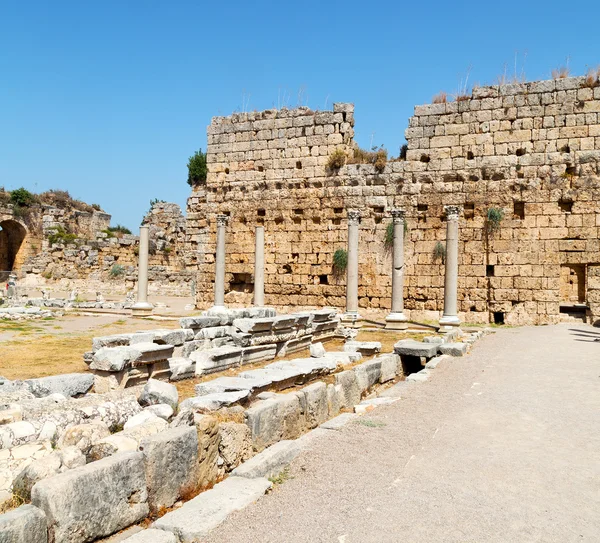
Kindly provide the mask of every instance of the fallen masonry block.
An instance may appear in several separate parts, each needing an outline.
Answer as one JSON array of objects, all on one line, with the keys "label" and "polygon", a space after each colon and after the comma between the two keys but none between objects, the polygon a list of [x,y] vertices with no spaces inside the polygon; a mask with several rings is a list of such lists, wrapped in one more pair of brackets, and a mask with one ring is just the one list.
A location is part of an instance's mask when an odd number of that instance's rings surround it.
[{"label": "fallen masonry block", "polygon": [[189,409],[204,411],[215,411],[223,407],[227,407],[247,399],[250,393],[249,390],[238,390],[238,391],[215,393],[189,398],[183,401],[180,406],[180,410]]},{"label": "fallen masonry block", "polygon": [[207,340],[193,340],[188,342],[187,342],[181,347],[181,351],[179,354],[184,358],[188,358],[191,353],[197,350],[201,350],[207,347]]},{"label": "fallen masonry block", "polygon": [[381,342],[353,341],[347,341],[344,345],[344,352],[359,352],[365,356],[371,356],[380,352],[381,350]]},{"label": "fallen masonry block", "polygon": [[361,398],[361,389],[360,389],[356,373],[352,370],[346,370],[335,375],[335,384],[341,386],[342,390],[342,403],[341,407],[351,408],[360,402]]},{"label": "fallen masonry block", "polygon": [[209,349],[205,351],[195,351],[190,354],[190,358],[196,365],[196,375],[202,375],[217,372],[232,367],[241,365],[242,357],[242,349],[238,347],[227,346]]},{"label": "fallen masonry block", "polygon": [[469,345],[465,343],[446,343],[439,346],[439,349],[442,354],[451,356],[456,357],[462,357],[467,353]]},{"label": "fallen masonry block", "polygon": [[126,431],[131,429],[142,424],[145,424],[151,422],[153,422],[159,417],[155,414],[150,411],[144,410],[130,418],[125,424],[123,429]]},{"label": "fallen masonry block", "polygon": [[273,381],[266,379],[254,378],[256,379],[237,377],[219,377],[219,378],[199,384],[195,386],[195,392],[197,396],[203,396],[216,393],[239,391],[248,391],[252,394],[268,388]]},{"label": "fallen masonry block", "polygon": [[443,355],[442,356],[438,356],[433,358],[427,362],[426,367],[426,369],[435,369],[439,364],[441,362],[447,359],[447,356]]},{"label": "fallen masonry block", "polygon": [[414,373],[412,373],[406,377],[406,381],[409,382],[424,382],[428,380],[429,376],[429,372],[426,370],[421,370],[421,371]]},{"label": "fallen masonry block", "polygon": [[173,533],[161,530],[153,529],[145,529],[125,539],[122,543],[178,543],[177,539]]},{"label": "fallen masonry block", "polygon": [[51,440],[43,440],[16,446],[14,447],[0,450],[0,492],[11,490],[14,479],[27,465],[33,461],[47,457],[53,453],[52,444]]},{"label": "fallen masonry block", "polygon": [[296,319],[296,326],[301,327],[306,327],[310,326],[315,316],[311,313],[304,312],[302,313],[295,313],[294,315]]},{"label": "fallen masonry block", "polygon": [[274,317],[272,327],[273,330],[281,330],[293,328],[296,324],[296,319],[295,315],[281,315],[283,316]]},{"label": "fallen masonry block", "polygon": [[242,365],[248,364],[261,361],[275,359],[277,348],[277,344],[266,344],[262,345],[244,347],[242,351]]},{"label": "fallen masonry block", "polygon": [[402,368],[399,355],[393,353],[380,356],[376,359],[381,362],[380,383],[384,383],[394,379],[398,375],[402,374]]},{"label": "fallen masonry block", "polygon": [[189,329],[198,330],[203,328],[210,327],[219,326],[221,322],[220,317],[214,316],[196,316],[194,317],[184,317],[179,320],[181,328],[185,329]]},{"label": "fallen masonry block", "polygon": [[261,318],[257,319],[245,318],[240,319],[235,319],[233,322],[233,326],[239,330],[244,333],[252,333],[270,331],[273,324],[274,318]]},{"label": "fallen masonry block", "polygon": [[172,418],[174,413],[174,409],[170,405],[166,404],[155,404],[148,406],[143,411],[150,412],[163,419],[168,421]]},{"label": "fallen masonry block", "polygon": [[74,397],[82,395],[88,392],[94,384],[94,376],[90,373],[71,373],[26,380],[24,382],[35,397],[43,397],[55,393],[59,393],[66,397]]},{"label": "fallen masonry block", "polygon": [[153,342],[153,334],[146,332],[135,332],[137,333],[118,334],[106,336],[96,337],[92,339],[92,351],[95,352],[105,347],[128,346],[133,343],[148,342]]},{"label": "fallen masonry block", "polygon": [[381,372],[381,359],[375,359],[359,365],[353,368],[361,394],[367,391],[380,382]]},{"label": "fallen masonry block", "polygon": [[422,338],[424,343],[441,344],[445,341],[444,340],[443,338],[439,336],[427,336]]},{"label": "fallen masonry block", "polygon": [[245,462],[234,469],[231,475],[253,479],[263,477],[270,478],[278,475],[302,450],[300,445],[297,440],[283,440],[267,448],[263,451]]},{"label": "fallen masonry block", "polygon": [[328,321],[320,322],[315,321],[312,326],[315,334],[322,333],[335,330],[338,327],[339,323],[336,319],[332,321]]},{"label": "fallen masonry block", "polygon": [[280,368],[276,367],[267,367],[259,369],[246,371],[239,374],[239,377],[246,379],[250,379],[269,380],[274,388],[280,389],[284,389],[294,385],[298,380],[302,380],[306,374],[304,370],[289,365]]},{"label": "fallen masonry block", "polygon": [[148,492],[148,503],[151,511],[157,511],[164,507],[171,507],[181,496],[183,491],[192,491],[197,483],[198,472],[198,436],[195,427],[180,427],[163,431],[140,442],[139,449],[143,454]]},{"label": "fallen masonry block", "polygon": [[267,478],[258,478],[252,479],[240,477],[230,477],[184,504],[181,508],[168,513],[154,523],[152,527],[174,533],[180,543],[194,543],[198,541],[219,525],[233,512],[244,508],[261,497],[272,485]]},{"label": "fallen masonry block", "polygon": [[337,364],[343,365],[347,365],[352,363],[357,362],[362,359],[362,354],[356,351],[352,352],[341,352],[331,351],[327,352],[324,358],[327,358],[333,361]]},{"label": "fallen masonry block", "polygon": [[47,543],[47,525],[46,516],[43,511],[32,505],[23,505],[18,508],[1,515],[0,516],[0,543]]},{"label": "fallen masonry block", "polygon": [[154,379],[149,379],[145,385],[139,398],[139,403],[143,406],[145,406],[164,403],[170,405],[176,411],[179,398],[177,388],[172,384]]},{"label": "fallen masonry block", "polygon": [[203,328],[198,331],[195,336],[195,340],[212,340],[222,338],[229,338],[235,331],[234,327],[228,326],[216,326],[218,327]]},{"label": "fallen masonry block", "polygon": [[118,347],[103,347],[93,355],[93,359],[89,369],[117,372],[129,367],[147,364],[172,358],[174,346],[170,345],[160,345],[153,343],[140,343],[132,346]]},{"label": "fallen masonry block", "polygon": [[313,322],[321,322],[330,320],[334,318],[337,314],[337,310],[333,308],[326,308],[310,312],[313,316]]},{"label": "fallen masonry block", "polygon": [[281,357],[300,351],[307,349],[311,344],[312,336],[309,335],[297,338],[278,343],[277,347],[277,356]]},{"label": "fallen masonry block", "polygon": [[407,340],[399,340],[394,346],[394,352],[399,355],[422,357],[430,358],[436,355],[439,348],[439,344],[425,343],[409,339]]},{"label": "fallen masonry block", "polygon": [[173,357],[168,360],[170,372],[171,372],[170,379],[172,381],[176,381],[193,377],[195,376],[195,362],[188,358],[180,357]]},{"label": "fallen masonry block", "polygon": [[316,358],[320,358],[326,355],[326,351],[322,343],[318,342],[320,343],[311,344],[310,347],[310,356]]},{"label": "fallen masonry block", "polygon": [[143,453],[133,452],[113,456],[38,482],[32,489],[32,504],[41,509],[45,513],[48,521],[49,540],[55,543],[82,543],[110,535],[145,518],[149,513],[143,458]]},{"label": "fallen masonry block", "polygon": [[148,331],[154,335],[154,343],[178,346],[183,345],[186,341],[190,341],[194,339],[194,331],[190,328],[185,328],[181,329],[176,329],[172,330],[164,329]]}]

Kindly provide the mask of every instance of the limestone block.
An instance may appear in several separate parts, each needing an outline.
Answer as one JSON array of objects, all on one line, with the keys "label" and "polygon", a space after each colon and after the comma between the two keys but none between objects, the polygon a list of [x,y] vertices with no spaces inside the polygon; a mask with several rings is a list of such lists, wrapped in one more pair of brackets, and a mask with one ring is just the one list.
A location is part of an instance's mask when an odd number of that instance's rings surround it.
[{"label": "limestone block", "polygon": [[128,419],[124,426],[124,430],[128,430],[140,425],[150,422],[154,422],[158,417],[157,415],[149,411],[144,410],[139,413]]},{"label": "limestone block", "polygon": [[359,352],[365,356],[370,356],[379,353],[381,350],[381,342],[351,341],[346,341],[344,345],[344,352]]},{"label": "limestone block", "polygon": [[232,367],[240,365],[242,360],[242,349],[238,347],[227,346],[210,349],[205,351],[195,351],[190,354],[190,359],[196,363],[196,375],[202,375],[207,373],[211,373],[223,370]]},{"label": "limestone block", "polygon": [[311,344],[310,347],[310,356],[316,358],[320,358],[326,355],[326,351],[322,343],[318,342],[320,343]]},{"label": "limestone block", "polygon": [[[110,457],[38,482],[32,489],[32,503],[47,515],[50,540],[56,543],[82,543],[110,535],[143,519],[149,512],[142,452],[133,452]],[[93,499],[90,499],[90,492],[93,488]]]},{"label": "limestone block", "polygon": [[221,377],[202,383],[195,386],[195,392],[197,396],[204,396],[210,394],[243,390],[251,393],[255,393],[268,388],[272,381],[268,379],[233,377]]},{"label": "limestone block", "polygon": [[195,376],[195,362],[188,358],[182,357],[173,357],[168,360],[169,364],[169,368],[171,373],[170,378],[171,381],[176,381],[184,379],[191,378]]},{"label": "limestone block", "polygon": [[189,358],[189,356],[193,351],[206,348],[208,347],[207,340],[193,340],[187,342],[181,347],[181,351],[179,355],[184,358]]},{"label": "limestone block", "polygon": [[351,408],[360,402],[362,392],[358,382],[357,375],[353,370],[346,370],[335,375],[335,385],[341,387],[342,391],[342,408],[346,407]]},{"label": "limestone block", "polygon": [[179,320],[181,328],[185,329],[189,329],[198,330],[203,328],[216,326],[220,325],[221,318],[217,316],[196,316],[192,317],[184,317]]},{"label": "limestone block", "polygon": [[424,369],[418,372],[409,374],[406,378],[407,383],[408,382],[424,382],[428,380],[429,376],[429,371]]},{"label": "limestone block", "polygon": [[262,332],[271,330],[273,324],[274,318],[260,318],[258,319],[244,318],[242,319],[235,319],[233,322],[233,326],[239,330],[244,333],[251,333]]},{"label": "limestone block", "polygon": [[391,380],[395,379],[397,375],[402,373],[402,368],[400,363],[400,359],[399,355],[393,354],[381,355],[383,356],[378,357],[381,363],[380,379],[380,383],[384,383]]},{"label": "limestone block", "polygon": [[399,355],[416,356],[430,358],[436,355],[438,351],[439,345],[436,344],[426,343],[408,339],[409,340],[399,340],[394,346],[395,353]]},{"label": "limestone block", "polygon": [[93,355],[93,359],[89,369],[117,372],[134,365],[146,364],[167,359],[171,357],[173,353],[173,345],[159,345],[152,343],[139,343],[134,346],[112,347],[103,347]]},{"label": "limestone block", "polygon": [[301,452],[301,447],[297,440],[283,440],[267,448],[239,466],[232,472],[232,476],[236,476],[250,478],[255,478],[264,477],[268,478],[276,476]]},{"label": "limestone block", "polygon": [[220,441],[219,448],[219,456],[223,459],[225,471],[228,472],[247,460],[252,456],[252,442],[250,430],[246,424],[231,422],[224,422],[219,424]]},{"label": "limestone block", "polygon": [[303,388],[296,394],[304,395],[304,406],[306,422],[308,428],[314,428],[326,421],[329,417],[329,409],[327,391],[327,385],[323,382],[317,382]]},{"label": "limestone block", "polygon": [[73,426],[67,429],[62,435],[58,442],[58,448],[62,449],[73,446],[77,447],[84,455],[87,455],[91,447],[97,442],[110,435],[110,431],[108,427],[105,423],[98,421]]},{"label": "limestone block", "polygon": [[247,399],[250,393],[250,390],[237,390],[237,391],[213,393],[186,399],[181,404],[180,409],[191,409],[200,412],[210,412],[239,403]]},{"label": "limestone block", "polygon": [[156,404],[148,406],[144,410],[144,411],[152,413],[157,416],[164,420],[169,421],[172,417],[174,413],[174,409],[170,405],[166,404]]},{"label": "limestone block", "polygon": [[140,442],[139,449],[143,454],[148,492],[148,503],[151,511],[157,511],[163,507],[171,507],[183,493],[195,490],[197,484],[198,470],[198,437],[195,427],[181,427],[167,430],[145,439]]},{"label": "limestone block", "polygon": [[244,347],[242,351],[242,365],[253,363],[261,361],[274,359],[277,351],[277,344],[266,344],[264,345],[260,345]]},{"label": "limestone block", "polygon": [[23,505],[18,508],[1,515],[0,516],[0,543],[47,543],[47,525],[46,516],[42,510],[32,505]]},{"label": "limestone block", "polygon": [[143,406],[158,404],[168,404],[176,411],[179,398],[177,388],[172,384],[154,379],[149,379],[143,389],[139,399],[140,404]]},{"label": "limestone block", "polygon": [[198,483],[201,489],[214,483],[221,474],[218,464],[220,442],[221,438],[218,421],[214,418],[208,415],[204,415],[195,413],[193,416],[193,422],[197,432],[198,438]]},{"label": "limestone block", "polygon": [[193,543],[199,541],[220,524],[232,513],[244,508],[261,497],[272,486],[268,479],[262,478],[253,479],[238,477],[230,477],[206,492],[187,502],[180,508],[165,515],[153,524],[154,528],[174,533],[180,543]]},{"label": "limestone block", "polygon": [[439,346],[440,353],[446,355],[457,357],[463,357],[467,352],[469,347],[467,343],[446,343]]},{"label": "limestone block", "polygon": [[190,328],[184,328],[186,329],[164,330],[153,330],[152,332],[154,336],[154,343],[178,346],[183,345],[186,341],[190,341],[194,339],[194,331]]},{"label": "limestone block", "polygon": [[381,372],[381,367],[382,363],[381,359],[375,359],[359,365],[354,368],[353,370],[356,376],[359,389],[363,393],[372,388],[376,384],[380,382]]},{"label": "limestone block", "polygon": [[343,406],[344,398],[344,393],[341,385],[328,384],[327,389],[328,418],[332,418],[337,416],[340,412]]},{"label": "limestone block", "polygon": [[205,328],[198,330],[195,336],[195,340],[213,340],[219,338],[224,338],[229,337],[236,331],[234,327],[226,325],[228,326],[220,326]]},{"label": "limestone block", "polygon": [[173,533],[167,531],[154,529],[145,529],[124,540],[123,543],[179,543]]},{"label": "limestone block", "polygon": [[73,397],[82,395],[88,392],[91,388],[94,382],[94,377],[92,374],[80,373],[74,373],[70,374],[64,374],[35,379],[26,380],[24,382],[35,397],[43,397],[55,393],[59,393],[66,397]]}]

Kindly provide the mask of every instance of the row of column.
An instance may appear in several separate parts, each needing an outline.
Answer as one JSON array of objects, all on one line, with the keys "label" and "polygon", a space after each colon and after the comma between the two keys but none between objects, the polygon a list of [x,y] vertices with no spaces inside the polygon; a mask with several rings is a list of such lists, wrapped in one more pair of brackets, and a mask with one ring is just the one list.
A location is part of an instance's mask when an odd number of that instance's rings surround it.
[{"label": "row of column", "polygon": [[[447,219],[444,300],[443,315],[439,322],[441,327],[453,327],[461,325],[457,313],[458,261],[458,221],[460,213],[460,206],[444,206]],[[386,318],[386,329],[406,329],[409,321],[404,314],[403,292],[404,288],[404,233],[405,211],[400,209],[391,210],[393,225],[392,270],[392,289],[391,312]],[[358,260],[360,212],[356,210],[348,210],[348,246],[347,253],[346,310],[341,321],[350,326],[357,326],[361,319],[358,309],[359,259]],[[217,216],[216,261],[216,269],[214,287],[214,308],[224,307],[225,263],[225,232],[229,217],[221,214]],[[255,263],[254,306],[264,306],[264,226],[257,226],[255,241]],[[142,252],[140,239],[140,256]]]}]

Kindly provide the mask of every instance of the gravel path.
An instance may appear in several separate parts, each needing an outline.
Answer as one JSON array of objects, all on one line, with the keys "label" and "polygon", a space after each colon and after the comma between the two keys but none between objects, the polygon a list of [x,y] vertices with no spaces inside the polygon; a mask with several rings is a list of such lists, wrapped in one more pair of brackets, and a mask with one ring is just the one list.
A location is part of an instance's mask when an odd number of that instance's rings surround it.
[{"label": "gravel path", "polygon": [[572,324],[531,328],[504,329],[479,341],[469,356],[439,365],[427,383],[409,385],[400,401],[363,416],[340,431],[331,431],[295,460],[290,471],[291,478],[253,505],[233,515],[208,538],[206,543],[331,542],[338,543],[457,542],[600,542],[600,342],[600,331],[589,326]]}]

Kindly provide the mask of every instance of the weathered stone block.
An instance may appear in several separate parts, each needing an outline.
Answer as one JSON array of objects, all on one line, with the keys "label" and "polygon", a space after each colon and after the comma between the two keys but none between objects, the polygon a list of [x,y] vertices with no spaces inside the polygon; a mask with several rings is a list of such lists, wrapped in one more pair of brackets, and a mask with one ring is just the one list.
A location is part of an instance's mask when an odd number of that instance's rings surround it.
[{"label": "weathered stone block", "polygon": [[329,417],[329,410],[327,392],[327,385],[323,382],[317,382],[301,389],[297,394],[302,394],[304,397],[304,405],[306,424],[308,428],[314,428],[326,421]]},{"label": "weathered stone block", "polygon": [[257,478],[264,477],[268,478],[276,476],[301,452],[301,447],[297,440],[283,440],[267,448],[239,466],[232,472],[232,476],[236,476],[250,478]]},{"label": "weathered stone block", "polygon": [[32,503],[46,514],[48,523],[49,539],[55,543],[82,543],[110,535],[146,517],[149,511],[142,453],[132,452],[107,458],[41,481],[34,486],[32,492]]},{"label": "weathered stone block", "polygon": [[193,491],[198,483],[198,437],[195,427],[182,427],[167,430],[141,441],[138,449],[143,453],[148,493],[148,503],[151,510],[156,511],[163,507],[171,507],[185,491]]},{"label": "weathered stone block", "polygon": [[250,430],[246,424],[231,422],[224,422],[219,424],[220,441],[219,448],[219,454],[224,462],[225,471],[228,472],[237,467],[240,463],[244,462],[252,456],[252,442]]},{"label": "weathered stone block", "polygon": [[466,343],[446,343],[439,346],[440,353],[446,355],[457,357],[462,357],[467,353],[469,345]]},{"label": "weathered stone block", "polygon": [[29,379],[24,382],[35,397],[42,397],[57,393],[61,394],[66,397],[73,397],[82,395],[88,392],[94,384],[94,377],[92,374],[80,373],[73,373],[71,374],[64,374],[35,379]]},{"label": "weathered stone block", "polygon": [[0,543],[47,543],[47,530],[46,517],[43,511],[31,505],[23,505],[18,508],[1,515],[0,516]]},{"label": "weathered stone block", "polygon": [[394,350],[396,354],[401,355],[414,356],[430,358],[436,355],[438,351],[438,344],[424,343],[410,339],[408,340],[399,340],[394,346]]},{"label": "weathered stone block", "polygon": [[176,387],[172,384],[154,379],[149,379],[144,387],[140,396],[139,401],[142,406],[146,406],[156,404],[169,404],[175,411],[177,408],[179,396]]},{"label": "weathered stone block", "polygon": [[358,386],[362,393],[366,392],[376,384],[380,382],[381,372],[381,359],[375,359],[356,366],[353,370],[356,376]]},{"label": "weathered stone block", "polygon": [[204,351],[195,351],[190,354],[190,359],[196,363],[196,375],[201,375],[215,372],[232,367],[241,365],[242,357],[242,348],[226,346],[211,349]]},{"label": "weathered stone block", "polygon": [[342,403],[342,407],[352,408],[356,404],[360,403],[361,397],[361,389],[358,382],[356,373],[352,370],[346,370],[335,375],[335,385],[341,385],[343,402]]}]

